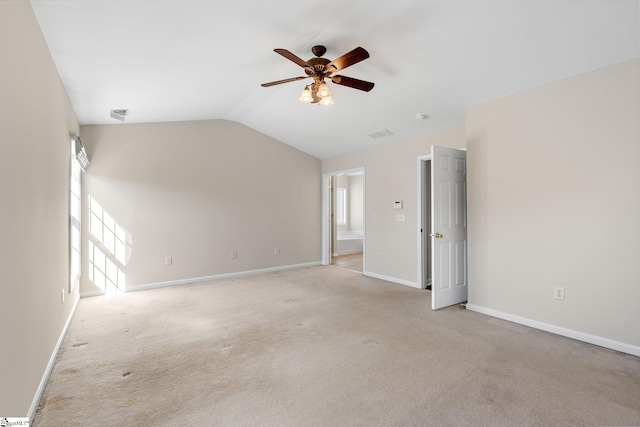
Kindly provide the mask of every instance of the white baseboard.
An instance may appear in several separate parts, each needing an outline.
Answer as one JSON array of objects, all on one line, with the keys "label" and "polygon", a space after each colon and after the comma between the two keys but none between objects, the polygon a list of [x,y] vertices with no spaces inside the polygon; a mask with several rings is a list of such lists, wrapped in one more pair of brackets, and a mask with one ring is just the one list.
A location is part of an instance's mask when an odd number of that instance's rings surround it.
[{"label": "white baseboard", "polygon": [[416,282],[409,281],[392,277],[382,275],[365,271],[363,275],[387,281],[404,285],[419,289],[422,289],[420,285]]},{"label": "white baseboard", "polygon": [[[125,292],[131,292],[157,288],[180,285],[214,280],[235,277],[287,270],[312,266],[320,265],[321,261],[307,263],[275,267],[231,273],[200,277],[153,283],[126,287]],[[99,295],[103,295],[102,291]]]},{"label": "white baseboard", "polygon": [[53,351],[43,376],[37,390],[31,405],[28,411],[27,416],[31,425],[43,394],[50,377],[55,364],[56,359],[62,344],[67,331],[76,311],[80,298],[78,298],[74,305],[59,337],[58,341]]},{"label": "white baseboard", "polygon": [[601,337],[562,327],[530,319],[517,316],[476,305],[467,303],[466,308],[469,310],[516,323],[559,335],[596,345],[602,347],[640,357],[640,347]]},{"label": "white baseboard", "polygon": [[100,296],[105,294],[105,292],[104,291],[96,290],[97,291],[82,292],[80,293],[80,297],[83,298],[87,297]]}]

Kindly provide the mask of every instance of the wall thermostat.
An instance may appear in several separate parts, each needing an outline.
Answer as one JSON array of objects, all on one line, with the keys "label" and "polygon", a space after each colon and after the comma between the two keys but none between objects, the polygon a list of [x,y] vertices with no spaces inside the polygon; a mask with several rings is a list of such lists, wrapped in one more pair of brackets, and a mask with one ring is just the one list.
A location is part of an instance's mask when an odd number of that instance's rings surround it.
[{"label": "wall thermostat", "polygon": [[401,201],[395,201],[394,204],[394,209],[399,210],[403,208],[403,202]]}]

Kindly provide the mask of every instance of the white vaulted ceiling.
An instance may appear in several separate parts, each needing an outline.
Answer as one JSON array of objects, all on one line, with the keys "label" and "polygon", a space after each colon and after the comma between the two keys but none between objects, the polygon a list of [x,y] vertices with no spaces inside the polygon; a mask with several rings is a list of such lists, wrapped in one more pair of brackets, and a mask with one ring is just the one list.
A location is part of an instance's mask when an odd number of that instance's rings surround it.
[{"label": "white vaulted ceiling", "polygon": [[[325,158],[464,123],[466,107],[640,56],[640,0],[308,0],[237,0],[229,2],[200,0],[30,0],[80,124],[119,124],[109,116],[109,109],[129,108],[127,123],[216,119],[235,120],[318,158]],[[369,51],[371,57],[339,73],[375,83],[374,89],[368,93],[332,84],[334,105],[327,107],[300,103],[297,99],[308,80],[263,88],[260,83],[304,75],[303,69],[272,51],[284,47],[305,60],[312,58],[311,47],[318,44],[327,46],[326,58],[334,59],[360,45]],[[388,128],[394,135],[374,140],[368,135]],[[429,120],[416,120],[417,113],[430,115]]]}]

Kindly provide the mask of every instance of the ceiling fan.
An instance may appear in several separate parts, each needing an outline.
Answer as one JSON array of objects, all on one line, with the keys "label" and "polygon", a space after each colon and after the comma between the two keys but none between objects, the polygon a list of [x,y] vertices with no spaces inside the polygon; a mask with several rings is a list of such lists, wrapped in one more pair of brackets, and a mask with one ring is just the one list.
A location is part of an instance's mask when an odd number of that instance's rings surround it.
[{"label": "ceiling fan", "polygon": [[349,87],[368,92],[374,87],[374,83],[340,75],[333,75],[333,74],[359,62],[369,58],[369,53],[363,47],[358,47],[353,50],[334,60],[330,60],[322,57],[326,52],[325,46],[317,45],[311,49],[315,57],[305,61],[289,51],[285,49],[274,49],[275,52],[295,63],[304,69],[307,75],[262,84],[261,87],[268,87],[276,85],[310,78],[314,79],[313,83],[306,86],[299,100],[303,102],[312,103],[317,103],[323,105],[329,105],[333,103],[330,90],[324,79],[326,79],[336,84]]}]

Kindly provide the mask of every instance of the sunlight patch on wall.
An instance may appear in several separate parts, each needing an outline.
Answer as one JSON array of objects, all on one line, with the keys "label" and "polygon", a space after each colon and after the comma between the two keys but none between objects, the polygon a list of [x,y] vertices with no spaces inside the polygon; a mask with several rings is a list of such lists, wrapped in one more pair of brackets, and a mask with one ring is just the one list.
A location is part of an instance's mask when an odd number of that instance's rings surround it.
[{"label": "sunlight patch on wall", "polygon": [[88,252],[89,266],[89,279],[103,291],[107,294],[116,294],[125,290],[125,275],[121,267],[125,266],[126,244],[126,231],[118,225],[111,215],[105,211],[102,207],[93,197],[89,195],[89,211],[90,219],[89,224],[90,236]]}]

